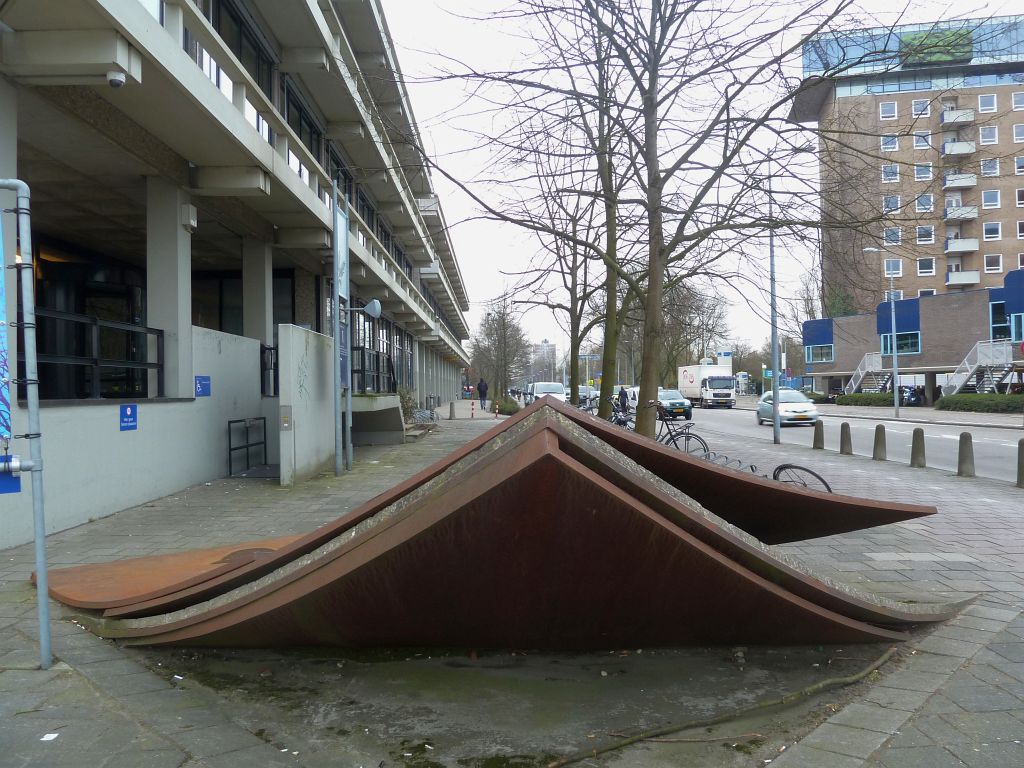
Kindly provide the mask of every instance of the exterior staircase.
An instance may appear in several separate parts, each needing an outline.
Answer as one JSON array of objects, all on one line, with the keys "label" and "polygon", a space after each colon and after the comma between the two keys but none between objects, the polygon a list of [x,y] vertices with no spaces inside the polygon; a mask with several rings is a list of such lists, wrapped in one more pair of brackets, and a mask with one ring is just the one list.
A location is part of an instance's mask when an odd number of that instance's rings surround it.
[{"label": "exterior staircase", "polygon": [[1014,350],[1014,343],[1009,340],[979,341],[950,376],[948,382],[942,388],[943,396],[962,393],[992,393],[998,391],[998,386],[1013,368]]},{"label": "exterior staircase", "polygon": [[880,352],[870,352],[865,354],[850,380],[844,388],[845,394],[852,394],[859,391],[866,392],[878,392],[887,387],[891,377],[891,372],[885,371],[882,367]]}]

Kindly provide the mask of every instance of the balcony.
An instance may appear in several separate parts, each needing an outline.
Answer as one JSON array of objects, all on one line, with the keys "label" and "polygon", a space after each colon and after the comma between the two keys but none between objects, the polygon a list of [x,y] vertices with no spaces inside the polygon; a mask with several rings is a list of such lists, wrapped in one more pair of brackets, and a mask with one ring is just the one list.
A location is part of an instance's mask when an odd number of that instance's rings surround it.
[{"label": "balcony", "polygon": [[944,110],[940,112],[940,125],[944,127],[949,126],[961,126],[973,124],[975,119],[975,113],[974,109],[955,109],[953,110]]},{"label": "balcony", "polygon": [[973,173],[948,173],[943,175],[943,184],[942,188],[945,190],[966,189],[975,187],[977,183],[977,174]]},{"label": "balcony", "polygon": [[964,206],[959,206],[945,207],[943,216],[946,221],[956,221],[973,220],[978,218],[978,206]]},{"label": "balcony", "polygon": [[976,252],[979,247],[979,242],[978,238],[946,238],[944,246],[944,253],[949,254],[960,254]]},{"label": "balcony", "polygon": [[980,284],[980,273],[977,269],[967,271],[950,271],[946,273],[945,285],[951,287],[962,287]]},{"label": "balcony", "polygon": [[943,158],[954,157],[962,157],[976,153],[976,142],[972,141],[947,141],[942,144],[941,149],[941,153]]}]

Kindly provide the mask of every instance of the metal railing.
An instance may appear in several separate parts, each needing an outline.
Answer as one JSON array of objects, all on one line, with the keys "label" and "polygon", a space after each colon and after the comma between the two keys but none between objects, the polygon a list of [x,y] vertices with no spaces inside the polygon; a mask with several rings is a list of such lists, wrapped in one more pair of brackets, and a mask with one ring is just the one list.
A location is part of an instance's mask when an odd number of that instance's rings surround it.
[{"label": "metal railing", "polygon": [[946,384],[942,388],[943,397],[957,393],[976,371],[979,366],[993,367],[1006,366],[1013,362],[1014,353],[1013,349],[1014,343],[1010,340],[994,340],[990,341],[980,341],[975,344],[964,359],[949,377]]},{"label": "metal railing", "polygon": [[844,389],[845,394],[851,394],[855,393],[866,375],[870,372],[875,371],[879,371],[882,369],[881,358],[881,353],[875,352],[869,352],[864,355],[850,380],[847,384]]},{"label": "metal railing", "polygon": [[[38,355],[38,363],[72,366],[84,366],[92,369],[89,384],[89,398],[101,398],[105,396],[102,391],[102,369],[123,369],[156,371],[157,397],[164,397],[164,330],[122,322],[106,320],[95,317],[36,307],[36,317],[85,328],[86,355],[63,354],[40,351]],[[140,335],[144,337],[136,348],[142,350],[143,360],[105,357],[102,354],[101,333],[105,328],[135,336]],[[155,339],[156,358],[154,362],[149,361],[149,336]],[[41,349],[46,350],[46,342],[39,343]],[[135,393],[124,392],[124,396],[130,396]]]}]

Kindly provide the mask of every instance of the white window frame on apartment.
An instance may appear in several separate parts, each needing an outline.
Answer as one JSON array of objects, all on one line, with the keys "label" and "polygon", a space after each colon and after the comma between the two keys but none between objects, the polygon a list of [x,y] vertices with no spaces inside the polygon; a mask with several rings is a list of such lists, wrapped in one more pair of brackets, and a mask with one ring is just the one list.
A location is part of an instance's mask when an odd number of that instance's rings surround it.
[{"label": "white window frame on apartment", "polygon": [[893,290],[886,289],[883,294],[883,303],[890,303],[890,296],[892,296],[892,300],[897,301],[901,301],[904,293],[902,289],[891,289]]},{"label": "white window frame on apartment", "polygon": [[1024,240],[1024,221],[1017,221],[1017,238]]},{"label": "white window frame on apartment", "polygon": [[884,195],[882,202],[882,213],[885,214],[893,213],[899,211],[901,207],[901,199],[899,195]]},{"label": "white window frame on apartment", "polygon": [[[934,276],[936,273],[936,257],[923,257],[918,259],[917,260],[917,276]],[[930,266],[925,266],[930,264]]]},{"label": "white window frame on apartment", "polygon": [[935,229],[934,225],[920,225],[916,227],[916,244],[934,244],[935,240]]},{"label": "white window frame on apartment", "polygon": [[899,245],[902,241],[902,233],[900,227],[887,227],[883,229],[882,240],[884,245]]},{"label": "white window frame on apartment", "polygon": [[883,260],[883,273],[886,278],[898,278],[902,277],[902,259],[898,258],[887,258]]},{"label": "white window frame on apartment", "polygon": [[983,257],[983,268],[985,273],[999,273],[1003,271],[1002,260],[1002,254],[985,254]]},{"label": "white window frame on apartment", "polygon": [[1024,269],[1024,252],[1020,253],[1018,253],[1018,268],[1020,269]]},{"label": "white window frame on apartment", "polygon": [[828,344],[826,345],[810,345],[805,347],[805,362],[809,364],[818,363],[828,363],[834,361],[834,344]]},{"label": "white window frame on apartment", "polygon": [[921,149],[926,150],[932,148],[931,141],[931,133],[928,131],[915,131],[913,135],[914,139],[914,149]]},{"label": "white window frame on apartment", "polygon": [[998,209],[1001,205],[1001,199],[1000,190],[982,190],[982,209]]},{"label": "white window frame on apartment", "polygon": [[1016,188],[1016,207],[1024,207],[1024,188]]},{"label": "white window frame on apartment", "polygon": [[925,163],[917,163],[914,165],[915,171],[915,181],[930,181],[933,177],[933,167],[931,162]]},{"label": "white window frame on apartment", "polygon": [[934,193],[924,193],[917,196],[915,203],[915,211],[919,213],[934,212]]},{"label": "white window frame on apartment", "polygon": [[[883,164],[881,170],[882,183],[897,183],[899,180],[899,163],[893,163],[891,164]],[[887,174],[887,170],[892,172],[891,174]]]},{"label": "white window frame on apartment", "polygon": [[925,289],[919,289],[918,293],[918,297],[933,296],[937,294],[937,290],[933,288],[929,288]]},{"label": "white window frame on apartment", "polygon": [[[893,101],[886,101],[882,102],[879,102],[879,120],[895,120],[898,116],[898,111],[897,102]],[[891,115],[886,114],[888,108],[891,108]]]},{"label": "white window frame on apartment", "polygon": [[899,151],[899,136],[896,134],[882,134],[880,137],[880,151],[885,152]]},{"label": "white window frame on apartment", "polygon": [[[980,161],[980,175],[984,177],[999,177],[999,158],[987,158]],[[993,169],[995,172],[986,172],[986,168]]]},{"label": "white window frame on apartment", "polygon": [[979,144],[984,145],[998,144],[998,126],[979,126]]},{"label": "white window frame on apartment", "polygon": [[1024,92],[1013,92],[1011,96],[1012,106],[1012,111],[1020,111],[1024,110]]},{"label": "white window frame on apartment", "polygon": [[930,99],[914,99],[912,102],[912,117],[926,117],[930,116]]},{"label": "white window frame on apartment", "polygon": [[[985,222],[983,225],[983,240],[988,241],[996,241],[1001,240],[1001,222]],[[989,233],[992,229],[994,227],[994,234],[990,235]]]},{"label": "white window frame on apartment", "polygon": [[[993,113],[997,111],[997,95],[993,93],[989,94],[979,94],[978,99],[978,113]],[[987,100],[991,98],[991,105],[987,105]]]},{"label": "white window frame on apartment", "polygon": [[1024,143],[1024,123],[1020,124],[1014,124],[1012,127],[1013,143]]},{"label": "white window frame on apartment", "polygon": [[[909,332],[898,332],[895,334],[896,338],[897,349],[900,356],[904,355],[921,354],[921,336],[920,331],[911,331]],[[891,355],[892,334],[881,334],[881,353],[884,355]],[[903,348],[899,347],[902,340],[904,342]],[[894,293],[900,293],[900,298],[902,298],[902,291]],[[912,336],[912,344],[905,343],[911,341]]]},{"label": "white window frame on apartment", "polygon": [[1024,156],[1018,156],[1014,158],[1015,175],[1024,175]]}]

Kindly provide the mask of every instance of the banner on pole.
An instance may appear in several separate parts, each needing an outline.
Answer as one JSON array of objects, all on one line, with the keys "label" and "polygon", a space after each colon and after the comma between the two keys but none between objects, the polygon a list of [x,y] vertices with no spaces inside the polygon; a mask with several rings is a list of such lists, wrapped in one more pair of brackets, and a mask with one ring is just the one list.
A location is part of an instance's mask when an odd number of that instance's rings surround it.
[{"label": "banner on pole", "polygon": [[335,272],[338,276],[335,294],[348,304],[349,298],[349,276],[347,196],[335,201],[334,209],[333,250],[333,257],[337,266]]},{"label": "banner on pole", "polygon": [[5,259],[2,250],[3,237],[2,222],[0,222],[0,440],[10,440],[12,432],[10,389],[10,383],[11,373],[7,335],[5,276]]}]

